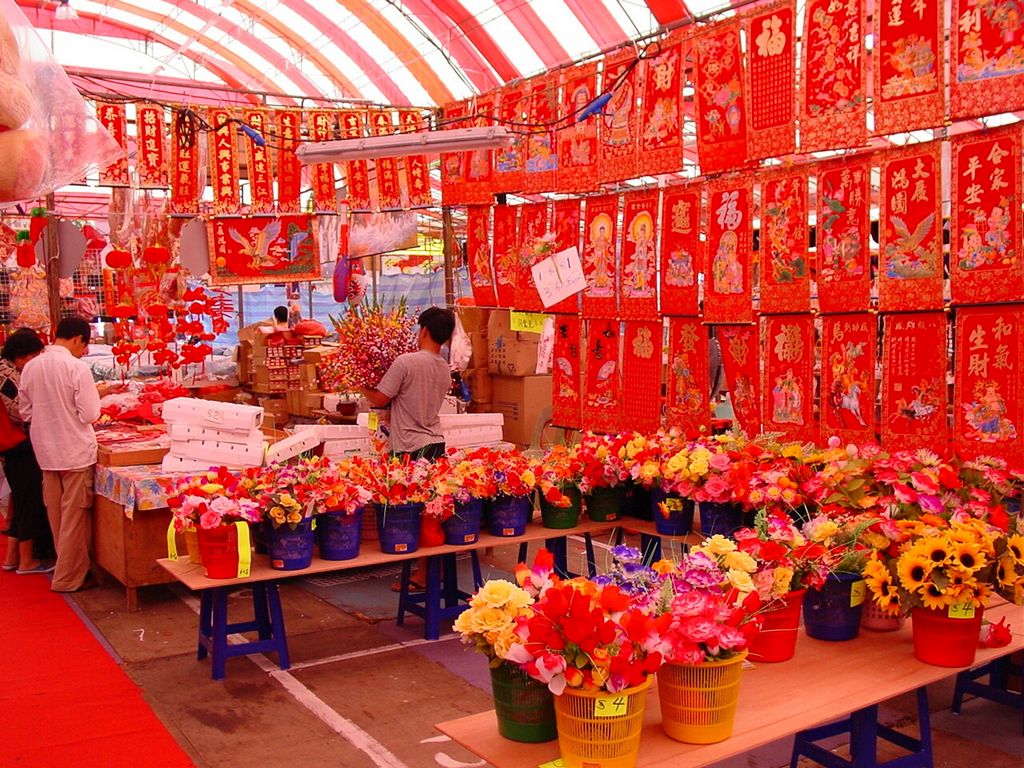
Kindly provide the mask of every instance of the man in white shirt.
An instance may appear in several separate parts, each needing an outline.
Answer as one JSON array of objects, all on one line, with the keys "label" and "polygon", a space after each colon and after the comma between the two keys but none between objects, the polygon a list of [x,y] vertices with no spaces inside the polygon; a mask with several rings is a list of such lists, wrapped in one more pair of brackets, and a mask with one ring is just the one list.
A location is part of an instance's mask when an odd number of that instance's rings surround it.
[{"label": "man in white shirt", "polygon": [[24,420],[31,423],[30,436],[43,477],[43,496],[58,555],[51,588],[55,592],[73,592],[89,585],[94,475],[96,459],[96,439],[92,424],[100,416],[100,396],[87,364],[79,359],[88,351],[91,329],[84,319],[73,317],[62,319],[57,328],[55,342],[24,367],[21,380],[20,403]]}]

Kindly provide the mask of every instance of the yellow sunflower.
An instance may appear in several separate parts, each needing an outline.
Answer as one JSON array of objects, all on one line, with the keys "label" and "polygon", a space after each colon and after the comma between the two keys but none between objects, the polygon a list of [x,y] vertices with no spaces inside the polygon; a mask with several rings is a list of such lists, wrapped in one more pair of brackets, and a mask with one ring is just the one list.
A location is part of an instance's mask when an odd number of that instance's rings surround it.
[{"label": "yellow sunflower", "polygon": [[944,563],[950,558],[951,550],[950,542],[943,538],[926,538],[916,544],[920,549],[934,566],[938,566]]},{"label": "yellow sunflower", "polygon": [[927,582],[922,585],[921,596],[922,603],[925,608],[938,609],[945,608],[953,602],[950,595],[940,588],[933,582]]},{"label": "yellow sunflower", "polygon": [[1024,535],[1019,534],[1015,534],[1008,537],[1006,541],[1007,547],[1007,551],[1012,557],[1017,564],[1024,564]]},{"label": "yellow sunflower", "polygon": [[988,563],[978,544],[973,542],[955,542],[952,548],[952,555],[950,559],[950,564],[955,568],[961,568],[972,572],[982,568]]},{"label": "yellow sunflower", "polygon": [[1017,578],[1015,565],[1011,558],[1007,557],[1003,557],[997,562],[996,573],[997,580],[1000,586],[1006,588],[1011,587],[1016,582]]},{"label": "yellow sunflower", "polygon": [[916,591],[922,587],[933,569],[933,563],[927,555],[919,551],[915,547],[902,554],[897,563],[897,573],[903,587],[910,591]]}]

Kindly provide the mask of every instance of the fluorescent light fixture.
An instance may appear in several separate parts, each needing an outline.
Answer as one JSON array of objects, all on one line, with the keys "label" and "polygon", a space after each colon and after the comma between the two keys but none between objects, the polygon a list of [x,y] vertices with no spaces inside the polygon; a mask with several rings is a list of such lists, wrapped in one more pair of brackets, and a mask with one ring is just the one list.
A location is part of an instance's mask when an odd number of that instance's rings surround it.
[{"label": "fluorescent light fixture", "polygon": [[60,20],[73,20],[78,18],[78,15],[74,8],[70,7],[69,0],[59,0],[59,4],[55,11],[56,18]]},{"label": "fluorescent light fixture", "polygon": [[444,152],[456,152],[498,148],[512,143],[517,136],[502,126],[486,126],[397,134],[373,137],[321,142],[304,142],[296,150],[296,155],[301,163],[308,165],[320,163]]}]

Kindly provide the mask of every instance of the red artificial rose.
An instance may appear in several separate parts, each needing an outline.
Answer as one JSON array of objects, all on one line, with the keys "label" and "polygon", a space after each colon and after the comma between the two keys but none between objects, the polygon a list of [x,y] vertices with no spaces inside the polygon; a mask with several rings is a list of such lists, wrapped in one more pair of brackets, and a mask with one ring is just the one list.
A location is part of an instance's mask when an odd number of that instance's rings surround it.
[{"label": "red artificial rose", "polygon": [[979,639],[979,646],[989,648],[1003,647],[1009,644],[1012,639],[1011,627],[1006,622],[1005,616],[997,623],[993,623],[986,621],[982,627]]}]

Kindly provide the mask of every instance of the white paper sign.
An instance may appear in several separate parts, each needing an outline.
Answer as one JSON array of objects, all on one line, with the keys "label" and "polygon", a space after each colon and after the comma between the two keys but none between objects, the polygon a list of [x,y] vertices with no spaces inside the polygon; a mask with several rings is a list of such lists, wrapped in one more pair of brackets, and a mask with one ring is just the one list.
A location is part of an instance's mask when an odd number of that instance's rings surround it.
[{"label": "white paper sign", "polygon": [[586,286],[586,281],[578,251],[574,246],[538,262],[531,268],[533,279],[545,309],[566,298],[582,291]]}]

